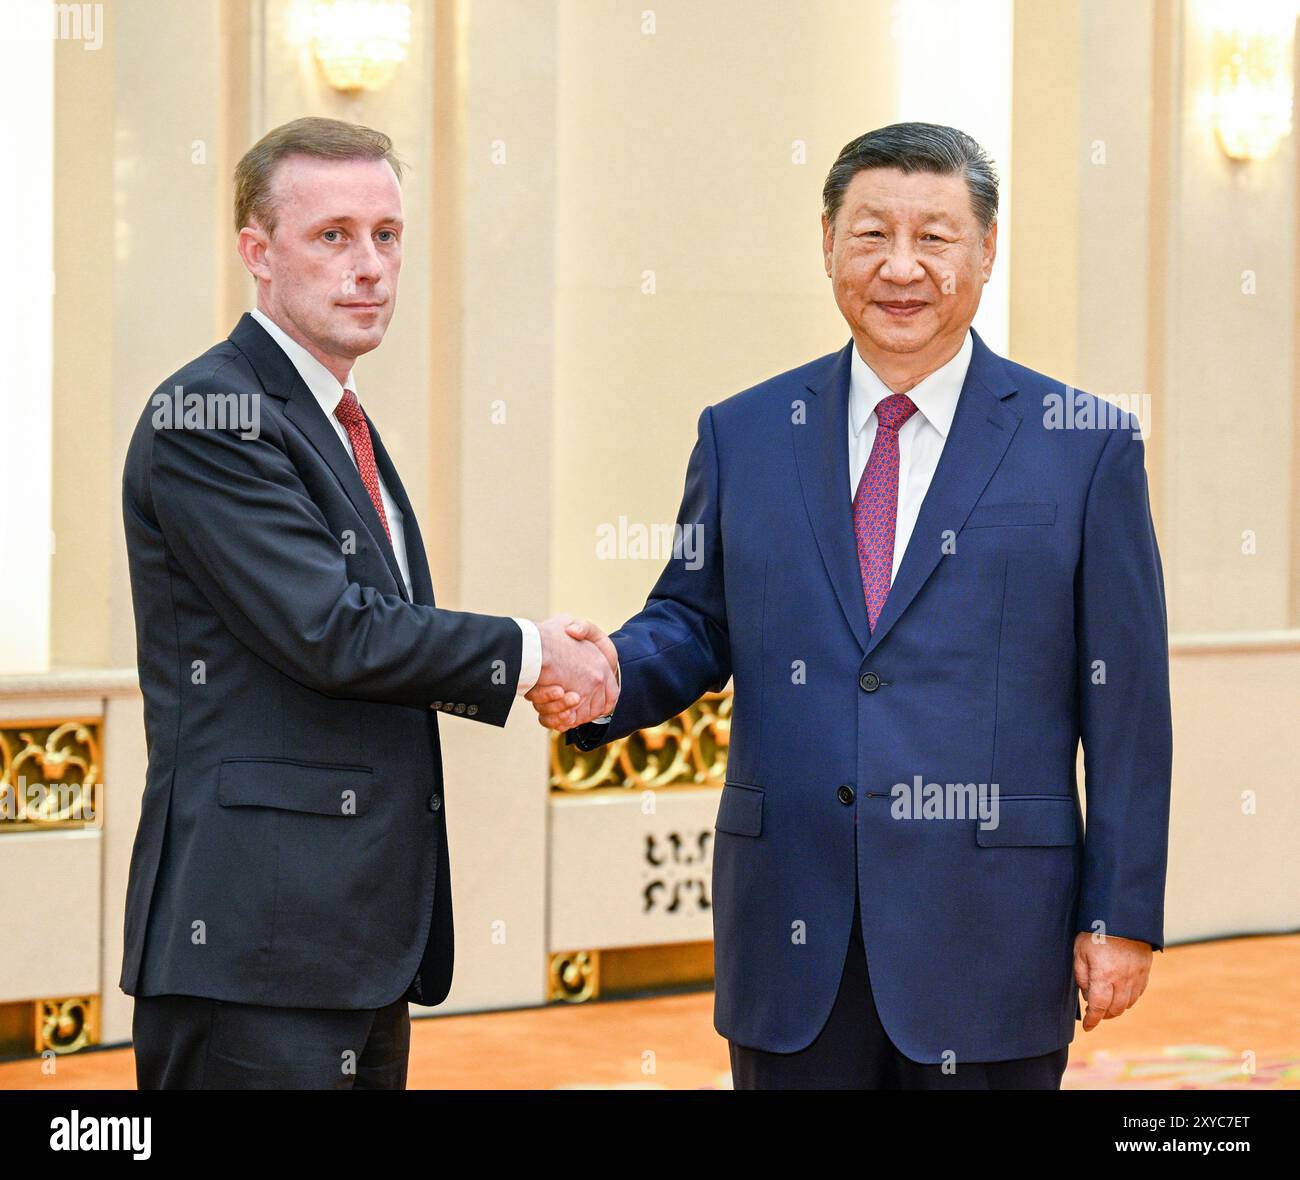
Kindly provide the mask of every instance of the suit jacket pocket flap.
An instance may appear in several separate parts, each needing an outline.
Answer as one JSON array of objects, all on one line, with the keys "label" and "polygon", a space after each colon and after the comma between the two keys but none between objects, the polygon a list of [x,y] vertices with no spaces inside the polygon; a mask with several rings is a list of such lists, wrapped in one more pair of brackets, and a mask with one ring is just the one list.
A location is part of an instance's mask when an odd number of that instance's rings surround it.
[{"label": "suit jacket pocket flap", "polygon": [[967,520],[966,527],[980,527],[1028,525],[1049,525],[1054,523],[1056,514],[1056,504],[1047,502],[978,504],[973,508]]},{"label": "suit jacket pocket flap", "polygon": [[1067,846],[1077,843],[1078,833],[1074,799],[1069,796],[1045,796],[1028,798],[999,799],[995,816],[997,827],[984,828],[980,820],[976,821],[976,843],[983,847],[1018,846]]},{"label": "suit jacket pocket flap", "polygon": [[277,759],[234,758],[221,762],[217,796],[221,806],[257,806],[343,817],[364,813],[369,806],[373,776],[371,768]]},{"label": "suit jacket pocket flap", "polygon": [[763,792],[761,788],[728,782],[723,787],[718,815],[715,826],[717,830],[744,836],[757,836],[761,835],[762,819]]}]

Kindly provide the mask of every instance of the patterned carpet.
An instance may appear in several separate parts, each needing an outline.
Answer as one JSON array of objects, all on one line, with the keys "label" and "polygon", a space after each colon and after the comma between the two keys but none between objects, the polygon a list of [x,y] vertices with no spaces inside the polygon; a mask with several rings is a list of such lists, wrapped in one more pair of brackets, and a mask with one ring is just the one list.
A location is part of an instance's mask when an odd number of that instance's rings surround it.
[{"label": "patterned carpet", "polygon": [[1063,1089],[1152,1089],[1167,1090],[1210,1089],[1219,1090],[1300,1089],[1300,1056],[1265,1056],[1257,1061],[1250,1052],[1239,1053],[1223,1046],[1190,1044],[1169,1046],[1162,1049],[1122,1054],[1107,1050],[1097,1051],[1068,1066]]}]

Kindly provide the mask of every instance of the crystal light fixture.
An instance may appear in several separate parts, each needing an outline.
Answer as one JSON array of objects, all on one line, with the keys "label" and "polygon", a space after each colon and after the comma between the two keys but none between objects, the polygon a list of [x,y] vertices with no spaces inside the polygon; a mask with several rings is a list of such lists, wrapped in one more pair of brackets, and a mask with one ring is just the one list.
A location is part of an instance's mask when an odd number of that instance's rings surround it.
[{"label": "crystal light fixture", "polygon": [[330,85],[341,92],[377,91],[390,81],[406,57],[410,36],[411,12],[409,0],[315,0],[311,13],[311,41],[314,54]]}]

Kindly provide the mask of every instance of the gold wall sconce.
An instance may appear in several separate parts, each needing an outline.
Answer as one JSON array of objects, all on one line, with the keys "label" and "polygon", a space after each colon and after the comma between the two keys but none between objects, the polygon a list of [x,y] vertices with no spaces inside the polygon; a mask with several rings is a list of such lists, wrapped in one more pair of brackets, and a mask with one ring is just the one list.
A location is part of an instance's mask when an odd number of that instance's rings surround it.
[{"label": "gold wall sconce", "polygon": [[310,11],[311,46],[316,60],[330,85],[341,92],[375,91],[388,84],[406,57],[410,38],[411,10],[409,0],[313,0]]},{"label": "gold wall sconce", "polygon": [[1209,105],[1211,119],[1219,146],[1230,159],[1245,161],[1265,160],[1274,154],[1292,128],[1293,78],[1293,41],[1297,12],[1297,0],[1251,0],[1247,2],[1203,2],[1204,26],[1208,35],[1213,82]]}]

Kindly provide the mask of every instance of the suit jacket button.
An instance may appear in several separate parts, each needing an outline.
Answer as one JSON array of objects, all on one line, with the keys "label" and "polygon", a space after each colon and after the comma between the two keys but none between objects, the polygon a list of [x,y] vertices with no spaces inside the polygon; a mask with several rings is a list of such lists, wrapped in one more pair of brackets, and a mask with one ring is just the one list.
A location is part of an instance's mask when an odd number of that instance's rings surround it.
[{"label": "suit jacket button", "polygon": [[434,710],[440,710],[442,706],[442,701],[435,701],[430,704],[430,708]]},{"label": "suit jacket button", "polygon": [[862,674],[859,681],[860,687],[867,692],[873,692],[877,690],[881,683],[880,677],[874,672],[867,672]]},{"label": "suit jacket button", "polygon": [[477,714],[478,710],[478,705],[469,705],[466,711],[468,716],[473,716]]},{"label": "suit jacket button", "polygon": [[457,715],[462,715],[466,712],[466,707],[464,703],[457,703],[455,706],[455,711]]},{"label": "suit jacket button", "polygon": [[440,810],[442,803],[441,797],[439,793],[434,793],[429,796],[428,803],[429,811],[436,812]]},{"label": "suit jacket button", "polygon": [[855,797],[855,793],[853,787],[847,784],[839,785],[836,793],[838,799],[842,804],[847,805],[852,804]]}]

